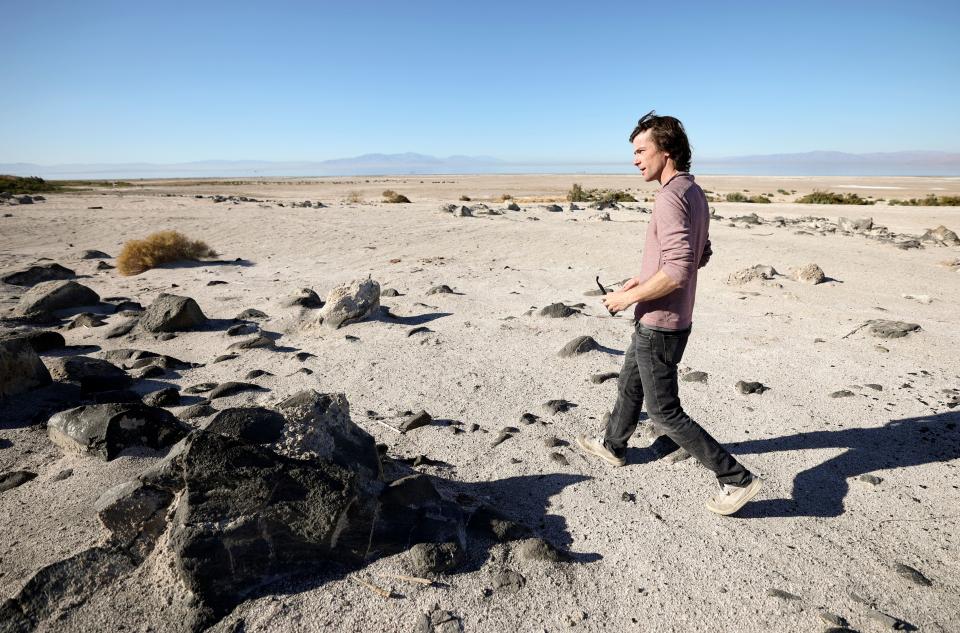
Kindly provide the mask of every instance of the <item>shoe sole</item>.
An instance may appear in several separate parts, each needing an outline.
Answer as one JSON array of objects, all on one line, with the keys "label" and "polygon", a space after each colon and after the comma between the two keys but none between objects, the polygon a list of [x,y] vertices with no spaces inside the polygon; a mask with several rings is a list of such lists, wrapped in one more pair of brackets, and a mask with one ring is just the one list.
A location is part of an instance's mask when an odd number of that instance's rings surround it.
[{"label": "shoe sole", "polygon": [[624,466],[626,462],[625,460],[618,460],[603,453],[598,452],[588,445],[583,442],[584,438],[581,436],[577,436],[576,442],[580,449],[589,454],[599,458],[611,465],[618,467]]},{"label": "shoe sole", "polygon": [[708,501],[706,504],[707,509],[716,514],[723,516],[728,516],[736,513],[741,509],[759,493],[763,486],[763,480],[758,477],[754,477],[745,495],[736,505],[726,509],[720,509],[715,507]]}]

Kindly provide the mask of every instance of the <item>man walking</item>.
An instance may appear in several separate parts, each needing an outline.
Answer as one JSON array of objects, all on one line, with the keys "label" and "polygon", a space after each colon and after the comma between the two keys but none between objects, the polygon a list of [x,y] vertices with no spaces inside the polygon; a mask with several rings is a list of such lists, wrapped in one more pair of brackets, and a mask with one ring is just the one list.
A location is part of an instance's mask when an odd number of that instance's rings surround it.
[{"label": "man walking", "polygon": [[634,316],[635,328],[618,381],[618,397],[602,438],[577,437],[581,449],[615,466],[624,466],[627,442],[636,429],[644,400],[650,420],[676,448],[683,448],[717,476],[721,491],[705,505],[710,511],[723,515],[734,514],[759,492],[763,482],[742,465],[684,411],[679,400],[677,368],[690,335],[698,269],[704,266],[712,253],[708,236],[709,210],[705,195],[690,173],[691,149],[682,123],[674,117],[657,115],[652,111],[640,119],[630,138],[634,151],[634,162],[646,182],[658,181],[661,185],[647,232],[640,274],[627,282],[620,291],[606,294],[602,302],[614,314],[636,304]]}]

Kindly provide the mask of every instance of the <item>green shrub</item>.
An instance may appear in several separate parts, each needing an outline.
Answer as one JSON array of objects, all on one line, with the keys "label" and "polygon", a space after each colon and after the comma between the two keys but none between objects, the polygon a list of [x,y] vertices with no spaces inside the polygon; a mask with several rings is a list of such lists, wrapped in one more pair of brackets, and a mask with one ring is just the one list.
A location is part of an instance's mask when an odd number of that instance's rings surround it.
[{"label": "green shrub", "polygon": [[866,200],[854,193],[848,193],[842,194],[826,191],[816,190],[812,193],[799,198],[794,202],[804,204],[833,204],[856,205],[873,205],[873,201]]},{"label": "green shrub", "polygon": [[910,206],[960,206],[960,196],[938,196],[934,194],[929,194],[924,198],[920,199],[914,198],[907,200],[891,199],[889,202],[890,205]]},{"label": "green shrub", "polygon": [[637,202],[637,199],[631,194],[625,191],[615,190],[583,189],[580,184],[574,183],[571,188],[566,197],[568,201],[573,202]]},{"label": "green shrub", "polygon": [[778,193],[782,195],[790,195],[790,191],[789,193],[787,190],[780,188],[782,189],[778,189],[777,192]]},{"label": "green shrub", "polygon": [[63,189],[60,185],[46,181],[39,177],[19,177],[7,175],[0,175],[0,191],[7,192],[14,194],[25,194],[55,192]]},{"label": "green shrub", "polygon": [[749,198],[741,193],[739,192],[735,192],[731,193],[728,193],[725,197],[727,202],[749,202]]},{"label": "green shrub", "polygon": [[762,195],[758,195],[752,196],[748,199],[748,202],[753,203],[771,203],[772,201],[766,196],[772,194],[766,194]]}]

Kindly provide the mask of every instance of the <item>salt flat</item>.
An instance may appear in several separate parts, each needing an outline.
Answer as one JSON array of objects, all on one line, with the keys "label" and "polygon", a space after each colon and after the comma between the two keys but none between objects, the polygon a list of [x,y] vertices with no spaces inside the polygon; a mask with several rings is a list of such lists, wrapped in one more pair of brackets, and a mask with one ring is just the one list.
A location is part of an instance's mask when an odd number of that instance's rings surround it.
[{"label": "salt flat", "polygon": [[[715,517],[702,506],[714,489],[712,475],[692,461],[655,460],[638,437],[626,468],[612,469],[584,457],[571,445],[576,434],[598,430],[616,395],[615,381],[593,384],[590,375],[619,370],[632,328],[628,316],[610,317],[591,291],[596,276],[609,285],[636,274],[655,189],[634,176],[548,176],[369,177],[248,181],[149,181],[131,188],[49,195],[43,203],[0,207],[0,269],[17,269],[46,257],[76,271],[101,297],[127,297],[146,306],[162,291],[192,297],[210,319],[228,320],[249,307],[270,315],[260,327],[279,334],[278,345],[315,355],[301,362],[288,352],[252,349],[227,362],[211,363],[236,340],[222,331],[185,332],[165,341],[143,334],[106,340],[102,328],[59,328],[69,345],[99,351],[133,346],[205,365],[173,376],[137,382],[135,391],[239,379],[255,368],[273,373],[255,381],[267,389],[218,400],[217,406],[272,406],[302,389],[345,393],[353,419],[396,459],[425,455],[438,464],[416,466],[451,490],[470,491],[574,557],[566,564],[525,560],[509,541],[473,549],[466,571],[444,575],[438,586],[412,585],[386,575],[405,572],[404,554],[378,559],[356,573],[399,596],[387,599],[338,572],[280,583],[265,596],[249,598],[212,628],[216,631],[410,631],[435,604],[461,618],[465,631],[794,631],[821,630],[820,609],[844,616],[853,630],[885,631],[871,607],[926,631],[960,631],[960,563],[956,533],[960,517],[960,408],[960,271],[939,263],[960,258],[960,246],[903,250],[860,234],[845,235],[794,224],[730,225],[729,218],[757,212],[762,218],[867,217],[897,233],[918,235],[939,225],[960,231],[960,207],[798,205],[791,200],[818,188],[900,198],[960,194],[960,178],[697,178],[713,193],[798,191],[766,205],[714,202],[713,259],[701,273],[693,331],[682,366],[709,374],[705,383],[681,382],[685,409],[768,482],[759,499],[734,518]],[[107,539],[92,506],[103,491],[156,463],[159,453],[133,451],[108,462],[66,455],[48,440],[42,424],[0,423],[0,471],[31,470],[38,478],[0,494],[0,597],[15,596],[36,570]],[[38,630],[183,630],[189,599],[158,554],[119,581],[41,623]],[[176,229],[217,249],[219,262],[164,267],[126,278],[78,257],[87,248],[117,256],[123,243],[161,229]],[[398,319],[372,318],[334,330],[312,324],[312,312],[283,305],[304,287],[323,295],[340,283],[369,277],[402,295],[380,299]],[[629,189],[646,202],[625,204],[600,222],[594,209],[545,211],[544,204],[561,199],[573,181],[590,188]],[[513,195],[522,210],[460,218],[438,210],[441,204],[504,206],[500,194]],[[877,339],[859,325],[876,318],[917,323],[922,329],[898,339]],[[386,427],[398,413],[423,409],[442,422],[401,435]],[[740,285],[726,284],[728,274],[758,264],[771,265],[783,275]],[[567,359],[556,353],[580,334],[592,336],[604,349]],[[578,315],[553,320],[534,311],[556,302],[587,304]],[[815,286],[794,281],[788,270],[817,263],[829,279]],[[506,568],[521,573],[526,583],[514,592],[494,587],[493,578]],[[0,310],[12,309],[25,289],[4,284]],[[924,587],[897,572],[898,563],[920,570],[933,584]],[[761,381],[770,391],[744,396],[734,386],[738,380]],[[408,195],[412,204],[380,203],[384,188]],[[557,398],[577,406],[552,415],[542,405]],[[493,439],[507,425],[519,429],[496,447]],[[211,195],[251,197],[257,202],[213,201]],[[290,207],[305,200],[324,202],[325,208]],[[426,294],[443,283],[456,294]],[[543,423],[519,423],[529,411]],[[431,331],[407,336],[418,325]]]}]

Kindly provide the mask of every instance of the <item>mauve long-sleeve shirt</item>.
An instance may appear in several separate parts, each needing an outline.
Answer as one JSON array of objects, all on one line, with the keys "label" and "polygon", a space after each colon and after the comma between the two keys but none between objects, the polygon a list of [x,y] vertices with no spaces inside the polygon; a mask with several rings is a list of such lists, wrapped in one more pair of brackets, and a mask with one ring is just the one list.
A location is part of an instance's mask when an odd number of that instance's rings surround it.
[{"label": "mauve long-sleeve shirt", "polygon": [[681,172],[670,179],[657,194],[651,221],[648,225],[642,259],[640,282],[645,282],[660,270],[679,285],[677,289],[658,299],[638,302],[635,308],[634,318],[649,327],[672,330],[685,330],[691,325],[696,292],[698,269],[706,264],[712,253],[709,237],[709,225],[710,213],[705,194],[689,173]]}]

